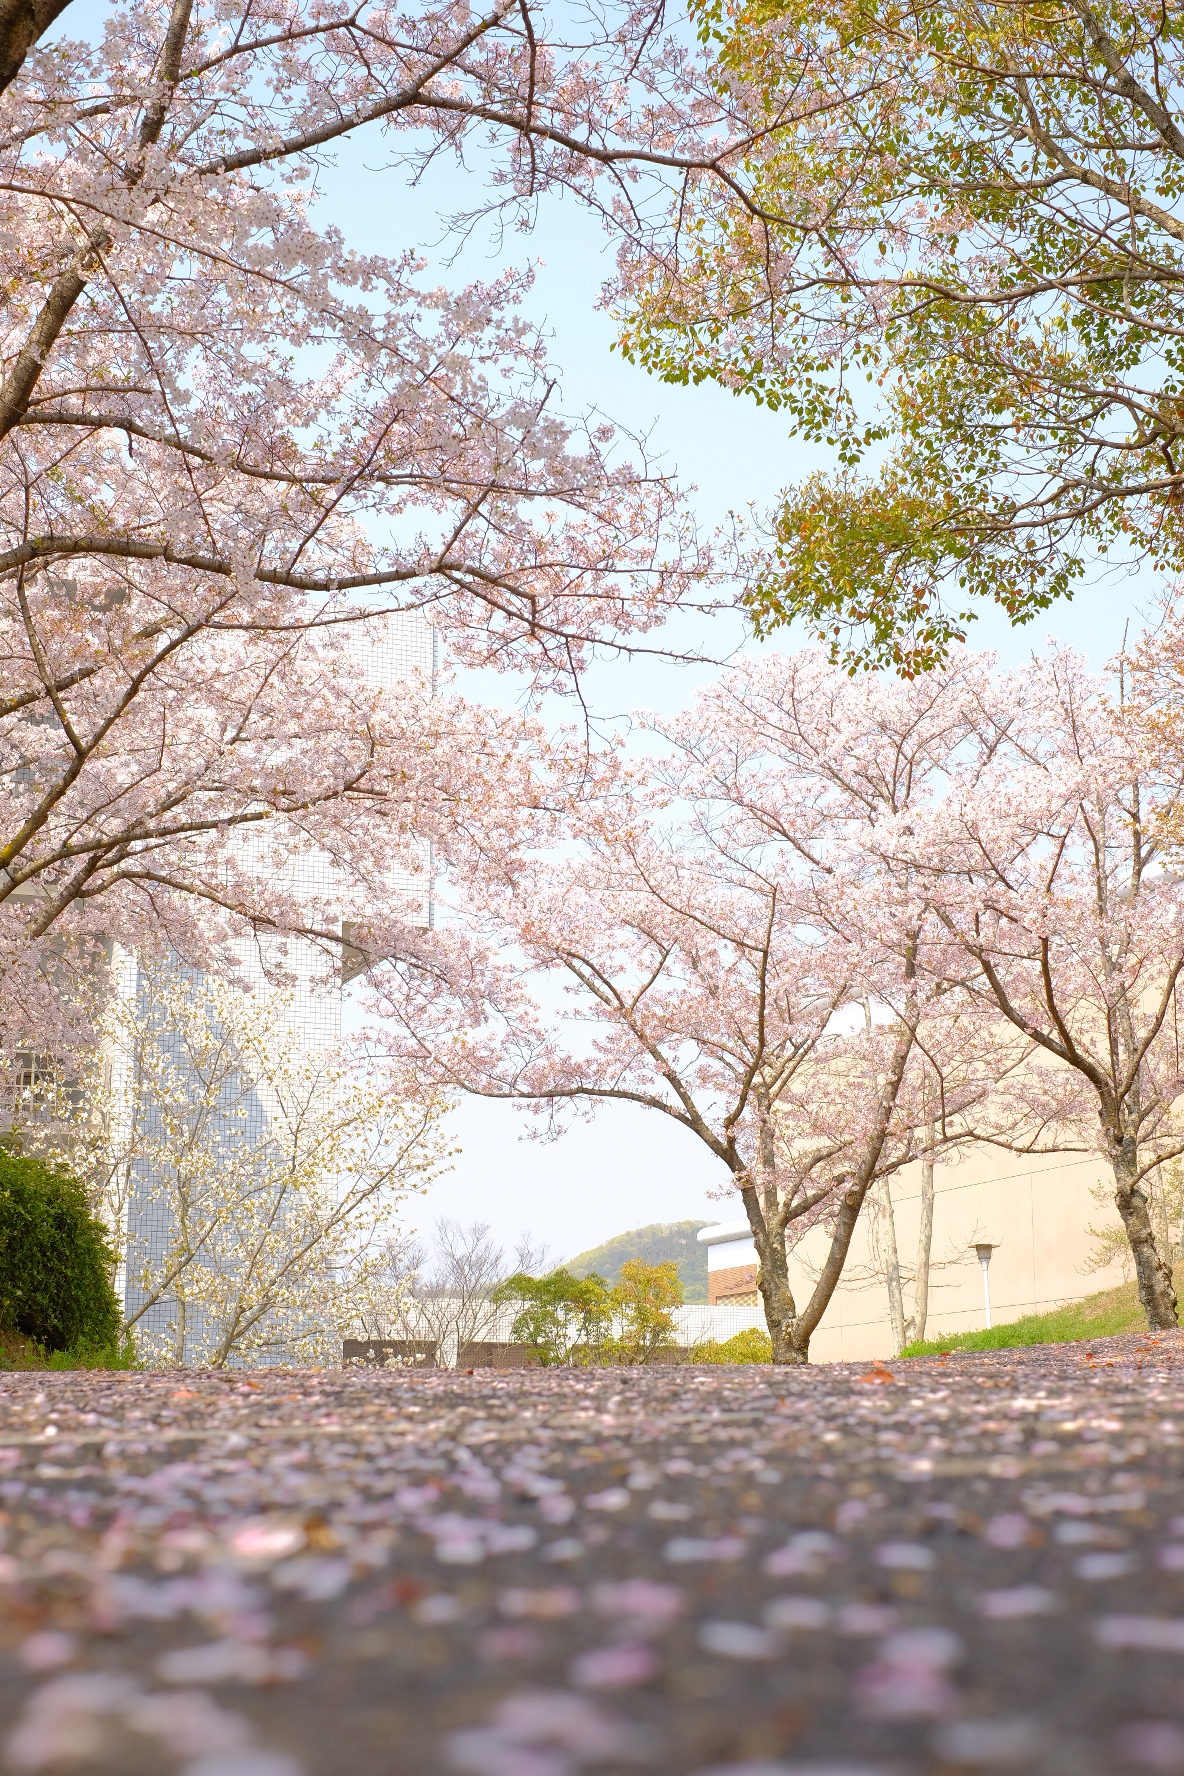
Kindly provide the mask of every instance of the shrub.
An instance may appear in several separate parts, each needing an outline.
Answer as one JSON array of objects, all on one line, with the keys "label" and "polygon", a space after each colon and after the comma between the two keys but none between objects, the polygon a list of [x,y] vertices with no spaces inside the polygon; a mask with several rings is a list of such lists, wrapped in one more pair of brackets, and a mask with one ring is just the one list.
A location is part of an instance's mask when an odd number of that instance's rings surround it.
[{"label": "shrub", "polygon": [[82,1346],[47,1354],[40,1367],[50,1371],[111,1370],[132,1370],[142,1367],[136,1355],[133,1341],[129,1333],[122,1344],[102,1347]]},{"label": "shrub", "polygon": [[518,1310],[511,1327],[511,1339],[531,1346],[543,1367],[563,1365],[629,1365],[649,1363],[675,1348],[676,1328],[672,1310],[682,1304],[684,1290],[674,1261],[653,1265],[636,1258],[622,1265],[619,1282],[610,1289],[599,1275],[577,1278],[564,1268],[538,1279],[518,1273],[493,1291],[491,1301],[516,1303]]},{"label": "shrub", "polygon": [[676,1341],[676,1326],[672,1311],[683,1304],[683,1288],[676,1263],[672,1261],[649,1265],[643,1259],[633,1259],[622,1264],[619,1281],[609,1293],[618,1333],[602,1345],[598,1358],[606,1364],[641,1364],[653,1361],[660,1352],[673,1349]]},{"label": "shrub", "polygon": [[544,1277],[536,1278],[520,1273],[506,1280],[491,1293],[490,1301],[520,1304],[509,1334],[513,1340],[533,1346],[543,1367],[559,1366],[577,1360],[593,1360],[608,1328],[612,1307],[610,1293],[599,1275],[578,1279],[562,1268]]},{"label": "shrub", "polygon": [[80,1362],[89,1354],[98,1363],[123,1362],[119,1339],[121,1316],[111,1279],[114,1260],[103,1224],[90,1212],[82,1186],[73,1178],[30,1157],[0,1146],[0,1331],[17,1334],[49,1353],[76,1353]]},{"label": "shrub", "polygon": [[694,1347],[689,1360],[694,1363],[717,1364],[743,1364],[772,1363],[772,1342],[768,1333],[756,1328],[741,1330],[726,1341],[707,1340]]},{"label": "shrub", "polygon": [[107,1370],[128,1370],[140,1367],[130,1333],[120,1346],[113,1345],[96,1348],[87,1346],[49,1352],[37,1343],[18,1334],[0,1332],[0,1372]]}]

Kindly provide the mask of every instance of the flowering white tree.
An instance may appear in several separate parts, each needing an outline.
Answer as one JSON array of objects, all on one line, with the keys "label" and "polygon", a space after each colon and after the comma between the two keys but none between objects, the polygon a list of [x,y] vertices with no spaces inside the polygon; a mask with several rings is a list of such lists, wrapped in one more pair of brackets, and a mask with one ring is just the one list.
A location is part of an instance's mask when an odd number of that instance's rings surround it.
[{"label": "flowering white tree", "polygon": [[285,1023],[282,996],[261,1001],[217,981],[202,981],[173,966],[143,973],[135,999],[111,997],[103,1009],[104,1047],[83,1056],[52,1119],[50,1088],[43,1088],[24,1132],[26,1141],[69,1162],[84,1179],[125,1261],[119,1281],[127,1304],[125,1325],[143,1358],[168,1364],[217,1366],[262,1359],[332,1361],[344,1335],[363,1323],[383,1285],[384,1264],[403,1203],[435,1177],[448,1157],[441,1126],[446,1105],[438,1094],[395,1097],[338,1051],[307,1051]]},{"label": "flowering white tree", "polygon": [[[801,1362],[840,1277],[857,1221],[873,1185],[918,1156],[918,1129],[946,1144],[959,1136],[960,1114],[982,1083],[951,996],[928,988],[918,959],[935,932],[923,892],[878,870],[861,840],[866,826],[891,815],[889,749],[912,747],[912,795],[923,797],[950,744],[944,716],[910,741],[905,724],[863,724],[864,777],[878,785],[867,806],[834,791],[742,713],[746,698],[800,705],[805,726],[820,734],[831,704],[831,740],[846,726],[849,763],[867,692],[811,659],[729,679],[680,722],[663,728],[659,756],[628,768],[607,760],[594,790],[584,775],[564,814],[523,830],[518,849],[457,871],[458,928],[421,937],[385,975],[379,997],[391,1050],[453,1088],[523,1101],[551,1114],[568,1105],[618,1100],[642,1105],[682,1126],[707,1146],[739,1194],[759,1255],[758,1281],[777,1362]],[[787,1246],[818,1225],[826,1229],[825,1256],[809,1299],[799,1304],[790,1285]],[[541,765],[537,803],[553,810],[562,802],[562,751]]]}]

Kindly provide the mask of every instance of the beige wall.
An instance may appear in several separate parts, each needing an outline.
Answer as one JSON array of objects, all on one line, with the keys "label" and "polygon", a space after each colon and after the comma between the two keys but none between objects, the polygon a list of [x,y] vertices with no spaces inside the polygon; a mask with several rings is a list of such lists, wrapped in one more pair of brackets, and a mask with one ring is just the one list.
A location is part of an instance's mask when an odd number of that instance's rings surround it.
[{"label": "beige wall", "polygon": [[[1124,1281],[1123,1266],[1117,1261],[1096,1272],[1085,1268],[1094,1243],[1087,1228],[1118,1223],[1113,1207],[1095,1200],[1091,1192],[1106,1180],[1105,1168],[1096,1160],[1056,1154],[1023,1159],[988,1148],[977,1148],[936,1169],[933,1257],[927,1337],[983,1326],[982,1272],[973,1249],[976,1241],[994,1244],[989,1275],[994,1324],[1049,1309]],[[811,1344],[811,1358],[819,1361],[891,1356],[893,1347],[881,1258],[876,1255],[876,1232],[882,1221],[873,1207],[861,1219],[844,1277]],[[900,1263],[908,1278],[914,1265],[919,1214],[920,1169],[914,1165],[892,1182]],[[810,1234],[790,1256],[791,1281],[800,1302],[809,1293],[811,1275],[825,1248],[826,1238],[821,1231]],[[911,1289],[906,1287],[906,1312],[911,1309]]]}]

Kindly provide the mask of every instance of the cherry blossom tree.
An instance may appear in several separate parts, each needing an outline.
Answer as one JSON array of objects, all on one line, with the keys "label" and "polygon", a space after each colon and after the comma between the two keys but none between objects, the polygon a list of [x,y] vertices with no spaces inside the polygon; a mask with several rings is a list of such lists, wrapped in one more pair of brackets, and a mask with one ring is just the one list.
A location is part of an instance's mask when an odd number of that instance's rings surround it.
[{"label": "cherry blossom tree", "polygon": [[[978,1087],[948,995],[928,989],[919,956],[932,934],[924,895],[865,866],[864,828],[908,809],[903,782],[895,809],[886,793],[907,741],[903,719],[888,736],[863,724],[865,802],[822,781],[816,766],[786,751],[771,720],[758,732],[750,708],[796,708],[805,731],[852,740],[867,691],[810,659],[737,675],[655,736],[661,749],[643,763],[605,762],[594,794],[584,772],[578,797],[558,816],[564,755],[553,753],[536,801],[553,811],[511,854],[456,872],[457,925],[423,938],[384,974],[379,1000],[388,1048],[447,1086],[534,1105],[550,1127],[562,1109],[613,1101],[638,1104],[677,1123],[708,1147],[741,1200],[759,1255],[758,1281],[777,1363],[806,1362],[810,1338],[837,1286],[859,1216],[874,1184],[914,1159],[934,1120],[943,1146],[958,1137],[960,1115]],[[814,1227],[824,1228],[824,1257],[809,1298],[799,1304],[791,1287],[787,1249]],[[950,740],[944,706],[913,755],[913,793],[920,796]],[[934,1076],[945,1093],[935,1119]]]},{"label": "cherry blossom tree", "polygon": [[[905,683],[835,674],[808,652],[760,669],[731,675],[715,692],[709,740],[697,742],[690,724],[681,729],[682,740],[757,829],[792,847],[801,841],[794,815],[800,795],[811,794],[827,812],[829,828],[867,865],[879,850],[878,834],[895,831],[929,806],[973,731],[991,682],[986,665],[964,657],[954,666]],[[913,1135],[921,1167],[921,1208],[916,1252],[911,1271],[901,1261],[896,1235],[892,1167],[869,1196],[870,1240],[887,1295],[896,1349],[925,1335],[932,1257],[935,1154],[952,1146],[956,1128],[966,1132],[965,1116],[955,1116],[943,1093],[947,1076],[960,1078],[963,1109],[973,1098],[977,1125],[1014,1133],[1015,1106],[1004,1107],[987,1089],[1017,1062],[990,1028],[971,1032],[951,1001],[942,1009],[946,1042],[965,1045],[956,1060],[950,1052],[927,1079],[920,1065],[919,1089],[932,1108]],[[882,859],[877,882],[897,894],[906,880],[923,899],[926,885],[916,869],[889,856]]]},{"label": "cherry blossom tree", "polygon": [[986,1122],[978,1134],[1005,1144],[1095,1151],[1108,1165],[1148,1324],[1155,1329],[1177,1324],[1171,1267],[1158,1249],[1149,1205],[1153,1173],[1184,1150],[1184,1120],[1177,1109],[1184,1087],[1178,1020],[1184,956],[1184,890],[1166,858],[1158,819],[1173,808],[1179,790],[1158,786],[1148,766],[1138,726],[1072,652],[1058,651],[1016,673],[990,679],[944,792],[917,820],[874,838],[885,864],[927,877],[933,905],[950,942],[928,948],[924,965],[993,1023],[1011,1031],[1029,1063],[1008,1068],[1004,1092],[1017,1118],[1011,1136]]},{"label": "cherry blossom tree", "polygon": [[436,794],[453,810],[472,786],[439,778],[466,750],[363,694],[349,633],[406,612],[427,614],[458,660],[523,671],[539,687],[570,678],[597,645],[633,646],[703,586],[708,565],[668,480],[602,422],[565,419],[542,340],[517,314],[522,275],[461,289],[437,287],[403,238],[385,254],[352,251],[317,200],[335,145],[364,130],[396,177],[421,178],[437,156],[477,151],[488,162],[493,204],[523,219],[548,188],[567,188],[626,226],[671,179],[724,178],[741,147],[727,104],[664,33],[658,6],[570,18],[555,28],[525,0],[474,14],[461,0],[399,12],[386,6],[131,0],[105,9],[92,39],[72,36],[73,12],[46,0],[13,0],[0,11],[0,257],[7,296],[0,350],[0,756],[8,804],[0,830],[0,918],[10,957],[49,932],[96,926],[132,935],[199,905],[266,928],[299,919],[277,869],[213,865],[235,826],[266,834],[272,857],[316,843],[374,884]]},{"label": "cherry blossom tree", "polygon": [[765,829],[794,838],[782,773],[787,766],[809,780],[885,893],[918,895],[948,936],[918,949],[919,971],[951,994],[980,1083],[991,1082],[961,1122],[965,1135],[1023,1150],[1096,1151],[1108,1167],[1150,1325],[1176,1324],[1171,1271],[1156,1245],[1148,1198],[1155,1170],[1184,1150],[1184,1124],[1176,1108],[1184,1088],[1178,1033],[1180,975],[1184,965],[1184,895],[1166,849],[1178,822],[1179,780],[1155,740],[1148,707],[1123,707],[1071,652],[1060,651],[1014,674],[999,673],[987,658],[964,656],[912,683],[819,676],[806,655],[787,668],[734,677],[725,691],[735,713],[713,721],[709,749],[728,731],[744,757],[761,734],[768,747],[745,789],[747,804]]}]

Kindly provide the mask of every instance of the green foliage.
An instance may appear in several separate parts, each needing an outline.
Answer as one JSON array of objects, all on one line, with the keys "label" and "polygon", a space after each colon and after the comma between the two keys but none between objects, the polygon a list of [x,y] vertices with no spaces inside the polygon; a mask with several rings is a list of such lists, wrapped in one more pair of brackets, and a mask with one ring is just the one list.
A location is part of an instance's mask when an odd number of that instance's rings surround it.
[{"label": "green foliage", "polygon": [[[1134,1284],[1127,1284],[1042,1315],[1028,1315],[1014,1322],[972,1332],[914,1342],[901,1351],[903,1357],[924,1356],[963,1351],[1000,1349],[1085,1340],[1146,1329],[1146,1321]],[[1177,1290],[1184,1286],[1184,1266],[1176,1274]]]},{"label": "green foliage", "polygon": [[121,1317],[112,1282],[114,1260],[103,1224],[90,1212],[82,1187],[75,1179],[30,1157],[0,1146],[0,1330],[17,1334],[49,1353],[83,1352],[117,1354]]},{"label": "green foliage", "polygon": [[506,1280],[491,1295],[492,1302],[520,1304],[511,1329],[511,1339],[534,1346],[543,1367],[560,1366],[576,1360],[588,1361],[602,1343],[608,1331],[612,1315],[612,1296],[603,1278],[596,1276],[577,1278],[565,1269],[560,1269],[539,1279],[520,1273]]},{"label": "green foliage", "polygon": [[655,1266],[634,1258],[623,1264],[618,1282],[610,1293],[615,1335],[603,1341],[598,1358],[604,1363],[641,1364],[654,1360],[659,1351],[672,1349],[677,1341],[673,1310],[683,1304],[683,1290],[676,1264],[672,1260]]},{"label": "green foliage", "polygon": [[[757,636],[765,637],[800,617],[825,638],[856,631],[861,639],[854,650],[833,649],[847,664],[896,669],[910,676],[941,664],[953,643],[964,641],[973,613],[970,599],[987,597],[1004,606],[1016,623],[1027,621],[1059,597],[1071,595],[1071,583],[1085,571],[1080,557],[1063,557],[1054,568],[1043,554],[1013,550],[1006,522],[981,499],[981,489],[945,485],[927,463],[912,470],[903,453],[879,478],[812,475],[788,495],[776,521],[773,542],[742,599]],[[947,593],[935,597],[935,587],[946,580]]]},{"label": "green foliage", "polygon": [[699,1364],[752,1364],[772,1362],[772,1342],[767,1332],[753,1327],[737,1333],[725,1341],[707,1340],[694,1347],[689,1361]]},{"label": "green foliage", "polygon": [[130,1337],[120,1346],[97,1347],[83,1346],[47,1353],[43,1367],[49,1371],[72,1371],[93,1370],[126,1371],[142,1367],[135,1353],[133,1342]]},{"label": "green foliage", "polygon": [[[920,671],[940,660],[980,604],[993,602],[1019,623],[1071,592],[1092,558],[1116,548],[1175,572],[1184,564],[1184,248],[1177,219],[1184,177],[1171,104],[1184,78],[1184,42],[1175,8],[1050,6],[1039,0],[984,7],[964,0],[899,7],[846,0],[691,0],[691,14],[731,103],[744,105],[753,148],[732,170],[742,192],[705,179],[679,193],[669,249],[638,262],[622,285],[621,351],[672,383],[711,381],[785,414],[793,433],[834,450],[840,472],[813,478],[788,495],[772,552],[750,591],[747,606],[760,633],[802,618],[846,663]],[[883,468],[861,477],[874,449]]]},{"label": "green foliage", "polygon": [[578,1278],[565,1268],[538,1279],[522,1274],[509,1278],[490,1296],[493,1301],[519,1304],[511,1329],[511,1339],[533,1346],[544,1368],[569,1364],[642,1364],[675,1347],[676,1330],[672,1311],[682,1303],[682,1286],[674,1261],[651,1266],[636,1258],[622,1264],[619,1280],[611,1289],[599,1274]]},{"label": "green foliage", "polygon": [[599,1274],[611,1285],[619,1282],[622,1266],[631,1259],[639,1259],[649,1265],[660,1265],[671,1261],[676,1264],[683,1288],[683,1300],[688,1303],[707,1303],[707,1249],[697,1241],[698,1230],[710,1223],[694,1220],[685,1220],[672,1223],[654,1223],[622,1233],[570,1260],[566,1267],[575,1277]]},{"label": "green foliage", "polygon": [[140,1368],[130,1334],[119,1344],[95,1347],[85,1345],[64,1350],[48,1351],[33,1341],[15,1333],[0,1333],[0,1372],[51,1371],[62,1372],[92,1370],[128,1370]]}]

